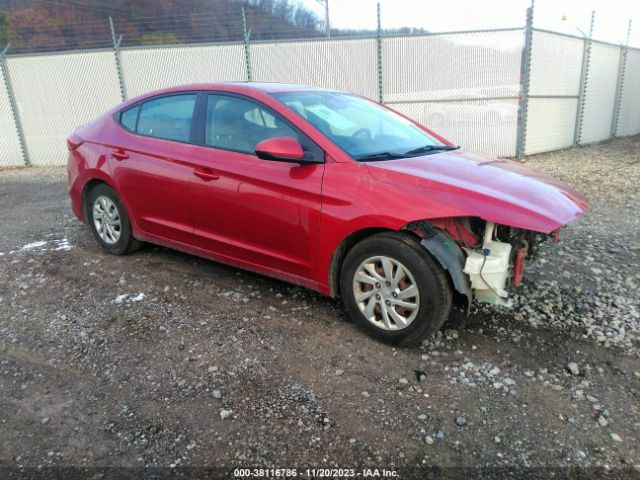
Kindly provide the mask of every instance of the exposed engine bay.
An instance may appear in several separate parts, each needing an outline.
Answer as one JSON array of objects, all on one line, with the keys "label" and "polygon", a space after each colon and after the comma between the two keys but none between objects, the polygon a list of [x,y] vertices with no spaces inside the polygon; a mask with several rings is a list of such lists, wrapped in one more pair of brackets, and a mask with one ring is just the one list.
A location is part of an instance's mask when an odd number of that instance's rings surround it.
[{"label": "exposed engine bay", "polygon": [[540,244],[548,239],[548,235],[476,219],[470,219],[467,224],[469,229],[479,240],[473,245],[462,245],[467,257],[463,271],[469,276],[474,296],[478,301],[495,304],[505,304],[509,295],[507,290],[510,286],[518,287],[522,280],[526,268],[534,264],[537,260]]},{"label": "exposed engine bay", "polygon": [[[534,264],[537,259],[540,245],[552,235],[557,240],[558,230],[549,235],[504,225],[500,225],[477,218],[450,218],[410,224],[408,228],[424,238],[422,245],[429,250],[450,274],[456,290],[466,296],[470,303],[472,296],[479,301],[494,304],[507,304],[508,290],[519,286],[523,278],[525,269]],[[451,237],[464,255],[449,254],[452,250]],[[462,286],[461,274],[469,285]]]},{"label": "exposed engine bay", "polygon": [[482,243],[472,247],[465,247],[467,257],[463,271],[469,276],[476,300],[496,304],[503,304],[508,297],[506,289],[509,283],[516,287],[521,283],[526,265],[533,263],[537,257],[539,236],[532,232],[515,229],[511,227],[499,226],[492,222],[486,222]]}]

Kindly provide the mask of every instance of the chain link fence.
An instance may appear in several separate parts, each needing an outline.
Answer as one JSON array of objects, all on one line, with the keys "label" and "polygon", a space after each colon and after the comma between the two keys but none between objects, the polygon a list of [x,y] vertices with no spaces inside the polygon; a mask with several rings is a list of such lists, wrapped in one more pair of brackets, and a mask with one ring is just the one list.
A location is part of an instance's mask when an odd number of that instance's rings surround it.
[{"label": "chain link fence", "polygon": [[582,129],[579,139],[580,143],[591,143],[600,141],[610,138],[612,134],[611,130],[616,98],[620,53],[621,49],[612,45],[594,44],[591,48],[590,65],[585,94],[585,104]]},{"label": "chain link fence", "polygon": [[247,80],[243,45],[241,43],[198,46],[181,46],[150,48],[127,48],[121,50],[122,68],[124,80],[128,94],[132,97],[142,94],[148,91],[181,84],[232,81],[243,81]]},{"label": "chain link fence", "polygon": [[295,41],[274,43],[261,42],[251,46],[252,80],[262,82],[277,82],[310,85],[356,93],[371,98],[377,99],[376,51],[375,39],[324,39],[309,41]]},{"label": "chain link fence", "polygon": [[583,40],[554,34],[542,31],[532,31],[532,49],[526,141],[525,154],[531,154],[573,146],[577,117],[583,57]]},{"label": "chain link fence", "polygon": [[0,56],[0,145],[0,166],[39,165],[62,165],[66,162],[65,139],[75,128],[124,100],[154,89],[180,84],[246,80],[305,84],[356,93],[378,100],[438,132],[455,143],[469,149],[499,156],[517,157],[640,133],[640,50],[533,28],[530,15],[525,28],[394,36],[381,34],[367,37],[252,42],[245,28],[244,42],[123,48],[112,29],[113,48],[83,51]]},{"label": "chain link fence", "polygon": [[620,98],[620,111],[616,135],[621,136],[633,135],[640,132],[640,50],[629,50],[628,52],[625,76],[623,80]]},{"label": "chain link fence", "polygon": [[7,64],[11,79],[21,122],[28,150],[29,160],[32,165],[61,165],[66,163],[65,138],[78,126],[91,120],[121,100],[117,73],[112,50],[100,51],[7,57]]},{"label": "chain link fence", "polygon": [[[12,112],[11,99],[7,90],[3,88],[0,91],[0,167],[20,165],[25,165],[24,155],[23,155],[15,122],[15,118]],[[2,62],[3,68],[0,69],[0,79],[3,85],[10,87],[5,78],[6,64],[3,58]]]},{"label": "chain link fence", "polygon": [[467,148],[501,156],[514,156],[516,152],[516,141],[521,55],[524,37],[521,29],[508,29],[499,31],[482,31],[382,38],[382,101],[400,112],[433,129],[447,138]]}]

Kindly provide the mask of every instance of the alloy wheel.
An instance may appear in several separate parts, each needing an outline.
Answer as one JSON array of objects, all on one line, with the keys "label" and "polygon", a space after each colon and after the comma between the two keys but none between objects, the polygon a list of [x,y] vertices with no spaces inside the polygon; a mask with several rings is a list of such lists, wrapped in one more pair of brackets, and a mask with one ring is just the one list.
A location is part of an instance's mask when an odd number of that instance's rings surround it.
[{"label": "alloy wheel", "polygon": [[121,236],[122,226],[120,214],[116,205],[109,197],[102,195],[96,198],[93,204],[93,220],[96,231],[101,240],[109,245],[113,245],[117,243]]},{"label": "alloy wheel", "polygon": [[386,256],[374,256],[363,261],[356,270],[353,281],[353,292],[356,303],[366,319],[377,327],[388,331],[401,330],[408,327],[415,319],[418,313],[420,304],[420,296],[414,276],[406,266],[394,259]]}]

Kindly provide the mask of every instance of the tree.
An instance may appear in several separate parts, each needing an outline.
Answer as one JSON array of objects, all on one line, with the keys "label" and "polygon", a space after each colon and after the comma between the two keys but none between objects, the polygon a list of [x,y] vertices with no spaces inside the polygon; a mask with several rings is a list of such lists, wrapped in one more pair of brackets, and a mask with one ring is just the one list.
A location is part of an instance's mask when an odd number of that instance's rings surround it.
[{"label": "tree", "polygon": [[10,40],[13,52],[24,52],[94,48],[107,48],[111,42],[108,17],[112,17],[118,34],[122,34],[126,45],[136,45],[240,41],[243,37],[241,11],[244,7],[252,39],[298,38],[319,36],[321,23],[317,16],[292,0],[116,0],[98,2],[94,0],[67,0],[67,8],[60,8],[61,1],[37,0],[0,0],[0,46]]},{"label": "tree", "polygon": [[0,12],[0,48],[4,48],[4,45],[8,44],[9,38],[9,17],[7,12]]},{"label": "tree", "polygon": [[176,37],[173,33],[163,35],[159,34],[145,34],[140,37],[140,45],[160,45],[175,44],[180,43]]}]

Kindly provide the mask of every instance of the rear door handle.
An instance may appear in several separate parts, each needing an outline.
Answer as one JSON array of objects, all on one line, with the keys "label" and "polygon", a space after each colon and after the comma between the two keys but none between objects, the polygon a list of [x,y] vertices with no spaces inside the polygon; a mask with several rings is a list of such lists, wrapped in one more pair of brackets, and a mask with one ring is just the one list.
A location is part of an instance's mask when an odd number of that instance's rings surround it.
[{"label": "rear door handle", "polygon": [[195,170],[193,174],[205,181],[217,180],[221,177],[217,174],[210,172],[199,170]]},{"label": "rear door handle", "polygon": [[117,160],[124,160],[129,158],[129,155],[125,153],[116,151],[111,153],[111,156]]}]

